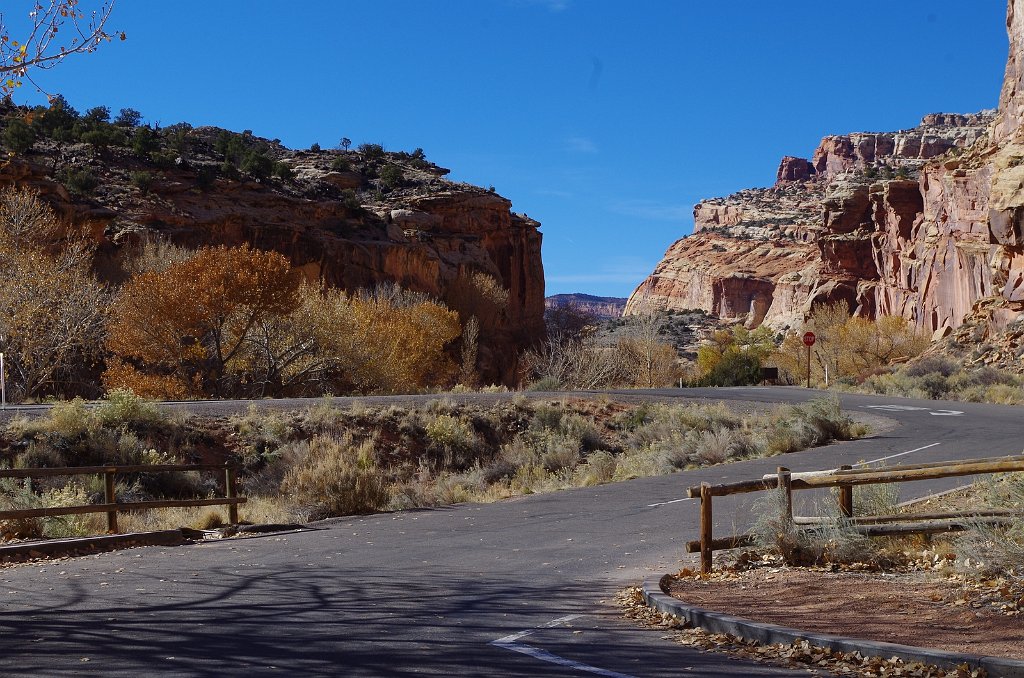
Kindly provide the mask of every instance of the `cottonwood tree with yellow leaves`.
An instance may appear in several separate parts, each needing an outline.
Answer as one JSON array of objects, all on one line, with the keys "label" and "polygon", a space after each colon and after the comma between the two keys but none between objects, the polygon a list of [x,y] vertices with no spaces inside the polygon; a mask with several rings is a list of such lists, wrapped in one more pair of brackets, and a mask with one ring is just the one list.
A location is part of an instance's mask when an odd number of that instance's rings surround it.
[{"label": "cottonwood tree with yellow leaves", "polygon": [[129,388],[141,396],[165,398],[306,395],[349,392],[378,393],[406,392],[449,383],[456,367],[445,348],[461,334],[458,315],[423,295],[410,294],[396,287],[354,295],[305,283],[283,255],[244,247],[223,247],[201,249],[189,259],[134,276],[120,291],[113,306],[106,346],[112,354],[103,381],[108,388]]},{"label": "cottonwood tree with yellow leaves", "polygon": [[811,350],[812,379],[827,385],[838,380],[859,380],[891,364],[901,362],[920,354],[928,346],[928,339],[917,331],[906,319],[898,316],[882,316],[873,320],[850,316],[848,302],[842,301],[832,304],[822,304],[814,307],[806,327],[787,336],[773,358],[790,381],[798,382],[805,378],[807,366],[807,349],[800,338],[806,329],[813,329],[817,341]]},{"label": "cottonwood tree with yellow leaves", "polygon": [[112,308],[107,347],[113,355],[103,379],[107,388],[128,388],[140,395],[155,397],[189,397],[234,395],[247,380],[249,343],[262,322],[273,316],[287,315],[298,307],[301,277],[281,254],[251,249],[247,245],[237,248],[209,247],[198,250],[190,259],[173,265],[162,272],[147,272],[130,279],[121,289]]},{"label": "cottonwood tree with yellow leaves", "polygon": [[22,4],[24,16],[20,17],[10,10],[0,11],[0,94],[9,95],[26,80],[31,81],[31,71],[50,69],[72,55],[94,52],[100,46],[116,37],[123,41],[127,38],[124,32],[108,32],[107,25],[115,4],[113,0],[98,3],[92,9],[80,0],[31,0]]}]

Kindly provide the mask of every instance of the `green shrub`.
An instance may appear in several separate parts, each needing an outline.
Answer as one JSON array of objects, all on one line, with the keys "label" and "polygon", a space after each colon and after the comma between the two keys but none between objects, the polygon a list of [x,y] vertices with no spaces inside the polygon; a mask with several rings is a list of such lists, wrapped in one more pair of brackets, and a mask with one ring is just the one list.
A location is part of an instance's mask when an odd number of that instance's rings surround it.
[{"label": "green shrub", "polygon": [[294,179],[296,175],[294,170],[286,163],[278,162],[274,164],[273,172],[274,176],[284,180],[289,180]]},{"label": "green shrub", "polygon": [[135,128],[140,126],[142,119],[142,114],[137,110],[130,108],[121,108],[113,124],[123,127],[131,128]]},{"label": "green shrub", "polygon": [[404,181],[404,174],[398,166],[389,163],[381,169],[379,177],[380,182],[383,187],[391,189],[400,186]]},{"label": "green shrub", "polygon": [[144,193],[148,193],[152,187],[155,178],[153,174],[147,171],[132,171],[129,175],[130,182]]},{"label": "green shrub", "polygon": [[149,160],[154,152],[160,150],[160,141],[158,136],[154,130],[148,126],[136,127],[133,133],[131,147],[134,154],[138,157],[144,160]]},{"label": "green shrub", "polygon": [[12,151],[17,154],[22,154],[31,149],[34,144],[36,139],[36,135],[32,128],[22,120],[17,118],[8,120],[2,136],[3,144]]},{"label": "green shrub", "polygon": [[82,196],[90,195],[99,184],[99,180],[95,176],[88,168],[75,168],[67,167],[58,174],[58,179],[71,193]]},{"label": "green shrub", "polygon": [[274,170],[275,162],[263,152],[252,150],[246,154],[240,166],[241,171],[250,175],[259,180],[264,180],[268,178]]},{"label": "green shrub", "polygon": [[334,158],[331,164],[331,170],[335,172],[347,172],[351,170],[351,165],[347,159],[341,156]]},{"label": "green shrub", "polygon": [[361,153],[366,160],[378,160],[383,159],[385,152],[383,144],[373,143],[363,143],[357,147],[357,151]]},{"label": "green shrub", "polygon": [[739,386],[755,384],[761,382],[761,369],[762,365],[760,357],[756,354],[739,351],[726,351],[708,374],[700,380],[702,385],[713,386]]},{"label": "green shrub", "polygon": [[105,106],[98,106],[87,110],[83,119],[87,124],[94,126],[104,123],[108,123],[110,119],[111,111],[109,107]]},{"label": "green shrub", "polygon": [[214,186],[218,172],[216,167],[209,165],[202,165],[196,170],[195,181],[196,188],[205,192]]}]

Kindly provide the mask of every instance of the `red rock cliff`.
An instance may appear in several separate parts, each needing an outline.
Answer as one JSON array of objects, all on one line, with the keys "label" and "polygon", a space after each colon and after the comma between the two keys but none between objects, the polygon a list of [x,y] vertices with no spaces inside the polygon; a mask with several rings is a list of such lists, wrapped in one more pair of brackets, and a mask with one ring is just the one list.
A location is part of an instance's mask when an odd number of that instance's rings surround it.
[{"label": "red rock cliff", "polygon": [[[201,188],[199,176],[213,152],[207,142],[218,130],[192,129],[192,158],[148,173],[152,179],[146,191],[133,186],[133,177],[146,165],[118,148],[99,158],[82,143],[59,150],[40,141],[29,153],[0,166],[0,185],[34,186],[70,221],[90,224],[99,242],[99,272],[116,284],[123,249],[152,233],[180,245],[246,244],[282,252],[311,279],[351,290],[391,281],[442,299],[457,310],[470,314],[472,302],[456,290],[456,281],[466,273],[488,273],[509,292],[506,310],[482,319],[480,361],[485,379],[515,384],[517,353],[543,334],[544,284],[539,223],[511,211],[510,201],[490,191],[442,179],[445,170],[395,154],[386,158],[404,174],[403,185],[382,193],[358,153],[290,151],[268,141],[278,161],[289,166],[295,175],[288,179],[269,178],[262,181],[219,176]],[[99,184],[88,197],[71,194],[57,178],[52,166],[59,164],[92,172]],[[342,156],[355,165],[350,171],[333,171],[331,162]]]},{"label": "red rock cliff", "polygon": [[816,303],[844,299],[860,315],[897,314],[909,318],[924,330],[946,334],[982,303],[996,329],[1018,318],[1024,307],[1024,69],[1024,0],[1010,0],[1008,14],[1009,58],[998,112],[972,115],[936,114],[926,116],[918,128],[891,133],[862,133],[825,137],[811,161],[788,157],[782,160],[775,188],[745,191],[728,198],[705,201],[695,208],[695,235],[675,242],[650,277],[640,284],[627,303],[626,315],[654,309],[698,308],[752,325],[793,326]]}]

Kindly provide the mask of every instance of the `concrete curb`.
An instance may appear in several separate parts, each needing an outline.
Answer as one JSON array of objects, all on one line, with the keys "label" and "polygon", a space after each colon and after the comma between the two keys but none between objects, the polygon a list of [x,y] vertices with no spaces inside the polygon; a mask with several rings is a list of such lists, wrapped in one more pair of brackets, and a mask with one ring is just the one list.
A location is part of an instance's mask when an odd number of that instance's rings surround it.
[{"label": "concrete curb", "polygon": [[166,530],[151,532],[122,534],[28,542],[5,546],[0,546],[0,562],[21,560],[49,556],[78,555],[83,550],[103,551],[140,546],[176,546],[184,544],[186,540],[181,530]]},{"label": "concrete curb", "polygon": [[917,662],[949,669],[968,663],[972,668],[985,668],[990,678],[1024,678],[1024,661],[1011,659],[947,652],[941,650],[859,639],[829,634],[811,633],[792,628],[757,622],[689,605],[664,593],[661,583],[668,575],[658,580],[646,580],[643,585],[643,596],[646,603],[658,611],[679,617],[693,626],[698,626],[709,632],[728,634],[747,640],[755,640],[764,644],[790,644],[805,640],[816,646],[849,653],[858,652],[862,655],[887,658],[897,657],[909,662]]}]

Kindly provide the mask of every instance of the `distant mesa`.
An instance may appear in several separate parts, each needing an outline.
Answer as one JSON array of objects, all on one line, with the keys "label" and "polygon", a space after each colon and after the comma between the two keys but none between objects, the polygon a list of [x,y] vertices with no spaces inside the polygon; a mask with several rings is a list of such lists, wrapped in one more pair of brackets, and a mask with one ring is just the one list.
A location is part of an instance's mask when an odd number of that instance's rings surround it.
[{"label": "distant mesa", "polygon": [[545,298],[545,309],[556,309],[570,306],[593,315],[597,319],[604,320],[622,317],[627,302],[626,298],[596,296],[580,293],[551,295]]}]

